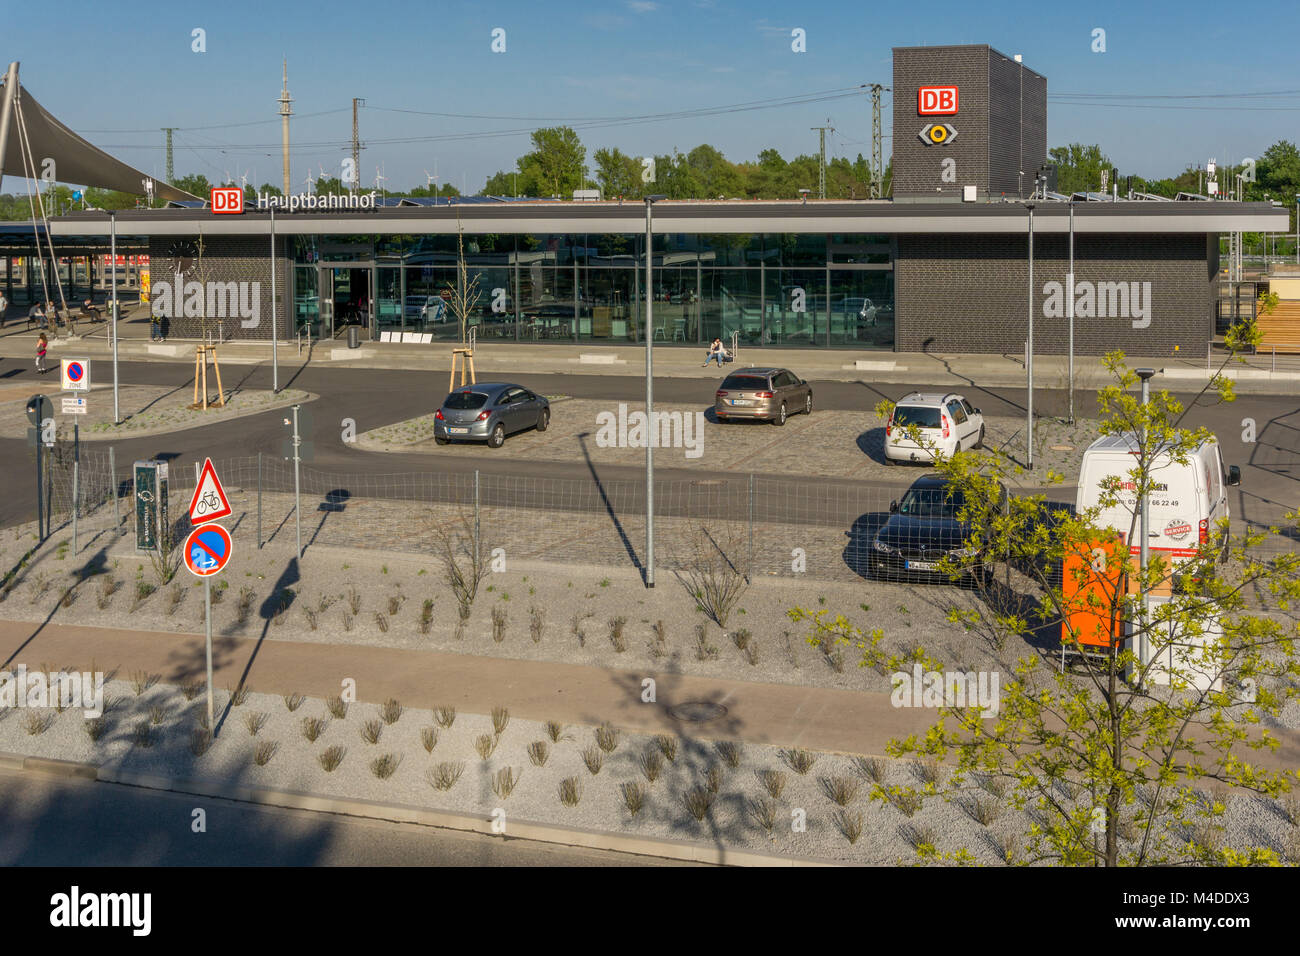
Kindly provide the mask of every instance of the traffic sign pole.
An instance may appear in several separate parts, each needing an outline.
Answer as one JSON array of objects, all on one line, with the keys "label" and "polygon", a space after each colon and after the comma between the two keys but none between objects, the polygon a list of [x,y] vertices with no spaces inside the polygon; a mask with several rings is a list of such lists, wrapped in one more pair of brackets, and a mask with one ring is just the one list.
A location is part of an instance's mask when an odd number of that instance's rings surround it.
[{"label": "traffic sign pole", "polygon": [[42,470],[42,460],[44,455],[45,447],[40,433],[41,429],[38,424],[37,430],[36,465],[37,500],[38,520],[38,540],[43,543],[45,536],[44,511],[42,497],[43,493]]},{"label": "traffic sign pole", "polygon": [[79,483],[79,423],[74,423],[74,449],[73,472],[73,540],[72,550],[74,557],[79,553],[78,544]]},{"label": "traffic sign pole", "polygon": [[299,452],[301,441],[299,430],[299,405],[294,405],[293,410],[293,427],[295,490],[295,513],[297,529],[297,557],[300,562],[302,555],[301,530],[300,466],[300,456]]},{"label": "traffic sign pole", "polygon": [[212,646],[212,639],[211,622],[212,618],[211,605],[211,578],[206,576],[204,580],[205,596],[205,629],[206,663],[207,713],[209,731],[215,736],[214,713]]},{"label": "traffic sign pole", "polygon": [[211,578],[225,568],[233,552],[233,542],[229,533],[221,524],[207,523],[193,529],[187,537],[183,547],[183,559],[187,569],[204,580],[205,642],[208,728],[215,736],[212,649]]}]

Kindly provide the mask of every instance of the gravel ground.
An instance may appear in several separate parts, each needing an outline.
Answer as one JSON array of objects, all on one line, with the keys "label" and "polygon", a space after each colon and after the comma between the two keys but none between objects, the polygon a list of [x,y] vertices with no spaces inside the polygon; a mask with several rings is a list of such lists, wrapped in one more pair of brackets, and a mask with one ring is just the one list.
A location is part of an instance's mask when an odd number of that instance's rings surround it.
[{"label": "gravel ground", "polygon": [[[812,415],[794,415],[782,429],[766,423],[718,423],[711,409],[706,410],[701,455],[690,459],[683,449],[661,449],[656,458],[675,467],[770,474],[816,474],[831,477],[908,481],[927,469],[917,465],[903,468],[885,466],[883,454],[884,430],[872,412],[814,410]],[[512,436],[496,454],[508,459],[574,461],[589,457],[595,464],[638,464],[644,459],[644,449],[597,446],[597,415],[605,411],[618,415],[618,402],[572,399],[555,404],[547,432],[525,431]],[[1035,461],[1039,474],[1022,478],[1025,487],[1036,486],[1049,468],[1071,479],[1077,475],[1083,452],[1096,435],[1097,422],[1079,419],[1074,426],[1045,418],[1035,424]],[[357,447],[380,452],[411,452],[449,456],[463,453],[465,445],[438,446],[432,439],[432,416],[421,416],[358,435]],[[992,416],[986,419],[986,446],[1004,449],[1015,459],[1024,455],[1024,419]],[[692,414],[702,409],[698,405],[656,402],[656,411]],[[629,412],[638,408],[635,403],[628,403]]]},{"label": "gravel ground", "polygon": [[[893,583],[858,577],[843,559],[843,532],[801,527],[766,529],[755,546],[765,555],[788,554],[791,540],[808,547],[808,574],[763,563],[721,627],[698,610],[685,581],[665,562],[651,591],[612,540],[606,564],[574,563],[570,548],[534,544],[550,538],[516,522],[484,521],[485,550],[503,547],[504,570],[487,573],[463,627],[430,532],[421,532],[422,553],[383,550],[403,529],[394,512],[411,517],[395,502],[349,503],[347,513],[374,537],[365,549],[331,544],[343,515],[328,513],[304,522],[302,563],[293,565],[294,522],[265,521],[269,544],[256,548],[255,517],[246,511],[247,495],[230,494],[236,513],[225,522],[236,544],[233,558],[214,586],[214,633],[230,636],[437,650],[509,659],[551,661],[621,669],[643,669],[762,682],[882,692],[890,689],[888,675],[860,665],[860,653],[849,647],[819,649],[807,643],[808,628],[791,622],[786,613],[794,606],[845,614],[865,631],[881,628],[885,651],[907,654],[921,648],[951,669],[1009,673],[1018,658],[1041,654],[1055,668],[1056,630],[1048,628],[999,649],[981,633],[969,633],[949,621],[950,611],[983,609],[982,593],[949,585]],[[161,588],[151,561],[134,553],[132,537],[115,538],[102,520],[82,524],[80,556],[71,555],[69,529],[63,528],[18,571],[0,612],[7,619],[189,632],[203,630],[202,584],[184,570]],[[595,533],[601,518],[539,512],[566,541]],[[0,536],[0,567],[12,569],[35,540],[29,527]],[[1291,702],[1271,725],[1300,730],[1300,702]],[[673,522],[656,523],[665,540],[673,540]],[[1028,594],[1029,582],[1012,575],[1011,588]],[[533,639],[533,610],[543,618],[539,641]],[[427,632],[421,622],[425,601],[432,601]],[[503,631],[494,631],[493,612],[506,617]],[[612,635],[612,621],[625,619],[619,640]],[[641,540],[639,528],[626,528],[630,540]],[[438,512],[447,521],[456,513],[446,507]],[[655,638],[658,623],[663,622],[664,642]]]},{"label": "gravel ground", "polygon": [[[931,842],[943,853],[965,849],[982,865],[1002,863],[1001,845],[1022,846],[1034,816],[1011,808],[1003,798],[973,787],[949,801],[932,797],[910,817],[892,804],[869,798],[875,770],[885,786],[920,786],[918,765],[894,760],[854,760],[851,755],[809,754],[813,765],[803,775],[794,771],[790,755],[768,746],[741,745],[734,769],[715,741],[679,735],[675,759],[667,762],[653,737],[620,734],[611,753],[597,747],[594,727],[570,725],[553,744],[545,724],[510,718],[499,736],[490,715],[457,714],[449,727],[437,726],[434,700],[407,708],[389,725],[376,704],[350,704],[343,719],[330,715],[325,700],[307,699],[291,713],[284,698],[252,692],[241,705],[231,707],[211,748],[197,758],[191,751],[191,736],[205,706],[201,692],[191,701],[175,686],[157,683],[137,695],[133,675],[119,675],[105,686],[111,704],[99,740],[92,743],[81,711],[0,710],[0,750],[97,764],[178,779],[209,779],[487,816],[502,809],[508,835],[511,818],[858,864],[887,864],[915,862],[914,841]],[[1268,846],[1296,860],[1300,845],[1280,803],[1236,794],[1227,797],[1222,844],[1235,847]],[[707,792],[711,768],[717,775],[717,793],[702,821],[697,822],[685,803],[688,791]],[[463,773],[449,790],[434,790],[428,776],[440,764],[463,765]],[[625,806],[624,789],[635,783],[643,789],[643,806],[635,816]],[[654,783],[645,780],[640,757],[660,752],[660,772]],[[576,807],[563,804],[560,789],[565,779],[577,780],[581,795]],[[762,772],[782,773],[784,785],[777,800],[769,797]],[[344,748],[343,761],[330,773],[318,760],[331,747]],[[495,792],[499,772],[510,768],[518,781],[509,794]],[[307,741],[302,724],[311,717],[325,722],[317,741]],[[397,767],[385,780],[376,776],[372,766],[387,754]],[[544,766],[536,766],[527,748],[541,740],[549,751]],[[771,834],[758,821],[758,805],[766,800],[772,820]],[[380,729],[377,743],[369,743],[361,734],[369,721]],[[598,774],[589,770],[584,753],[602,757]],[[493,746],[486,760],[475,750],[478,737]],[[265,766],[255,762],[259,745],[272,749]],[[421,731],[437,730],[437,740],[428,752]],[[218,707],[226,707],[230,693],[217,691]],[[807,829],[795,833],[794,821],[803,817]],[[846,804],[843,808],[830,796],[837,791]],[[45,729],[31,734],[33,719]]]},{"label": "gravel ground", "polygon": [[[246,389],[238,387],[227,388],[225,406],[204,411],[189,408],[194,393],[192,384],[174,387],[129,385],[119,387],[118,403],[124,420],[120,425],[113,424],[113,401],[111,384],[97,383],[87,395],[87,414],[62,416],[57,378],[47,388],[59,427],[70,432],[73,422],[80,423],[81,440],[104,440],[162,434],[184,430],[217,420],[238,418],[312,400],[318,397],[301,389],[285,389],[277,395],[269,390]],[[28,423],[24,410],[28,395],[0,403],[0,438],[26,438]],[[210,374],[210,402],[216,398],[215,378]]]},{"label": "gravel ground", "polygon": [[[293,555],[291,525],[285,540],[259,551],[237,534],[235,554],[214,590],[214,634],[255,638],[265,631],[268,639],[431,649],[511,659],[543,660],[627,669],[653,667],[660,671],[835,688],[888,691],[888,677],[858,665],[859,655],[848,647],[826,653],[806,643],[806,629],[789,621],[785,611],[797,604],[849,614],[887,630],[887,646],[907,650],[920,643],[968,669],[989,669],[990,653],[946,623],[947,599],[968,600],[970,595],[946,587],[756,578],[722,629],[696,609],[684,585],[665,570],[656,589],[645,590],[637,571],[510,559],[504,572],[487,574],[463,630],[440,562],[436,557],[313,546],[296,569],[301,581],[284,580]],[[32,561],[0,610],[7,619],[57,622],[166,631],[200,632],[203,624],[202,584],[183,569],[171,583],[136,601],[136,583],[157,584],[151,563],[134,555],[122,538],[100,557],[102,539],[87,546],[79,563],[59,545],[60,535]],[[69,606],[58,606],[63,593],[74,584],[88,558],[107,572],[76,586]],[[610,621],[625,618],[625,650],[618,650],[611,636]],[[492,610],[508,615],[502,641],[493,640]],[[530,621],[534,607],[545,616],[540,642],[532,639]],[[429,633],[421,633],[420,620],[425,599],[434,601]],[[3,555],[8,568],[21,556],[8,535]],[[275,616],[285,589],[293,591],[282,616]],[[737,633],[750,631],[747,650],[740,649]],[[657,644],[654,626],[663,621],[665,642]],[[696,635],[703,626],[703,650]],[[353,593],[359,610],[350,610]]]}]

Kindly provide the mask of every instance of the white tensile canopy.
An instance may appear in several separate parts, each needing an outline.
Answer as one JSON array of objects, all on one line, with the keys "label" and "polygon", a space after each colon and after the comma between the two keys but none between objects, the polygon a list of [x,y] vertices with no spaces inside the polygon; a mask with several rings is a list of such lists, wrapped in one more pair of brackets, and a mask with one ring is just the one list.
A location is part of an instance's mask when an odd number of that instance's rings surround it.
[{"label": "white tensile canopy", "polygon": [[11,84],[17,81],[17,63],[10,67],[0,86],[0,103],[4,104],[0,117],[0,177],[30,175],[23,159],[24,139],[18,128],[19,106],[31,157],[36,164],[35,176],[40,176],[42,162],[49,158],[54,160],[54,176],[58,182],[112,189],[136,195],[146,195],[145,181],[153,181],[153,195],[166,200],[185,201],[199,198],[137,170],[94,146],[66,126],[41,106],[21,84],[16,84],[17,100],[11,101]]}]

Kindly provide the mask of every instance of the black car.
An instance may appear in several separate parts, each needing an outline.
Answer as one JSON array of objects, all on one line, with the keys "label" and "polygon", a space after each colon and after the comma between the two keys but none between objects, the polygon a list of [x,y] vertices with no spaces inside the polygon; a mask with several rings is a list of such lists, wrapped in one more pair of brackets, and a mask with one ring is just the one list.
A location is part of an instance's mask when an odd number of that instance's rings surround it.
[{"label": "black car", "polygon": [[[969,524],[958,517],[964,506],[962,493],[941,476],[931,475],[918,480],[905,492],[901,500],[891,503],[889,517],[876,533],[872,542],[870,566],[874,575],[884,579],[952,579],[940,567],[939,562],[946,558],[962,565],[963,575],[971,581],[986,581],[991,571],[984,552],[971,538],[972,532]],[[999,484],[1002,508],[1006,506],[1007,490]]]}]

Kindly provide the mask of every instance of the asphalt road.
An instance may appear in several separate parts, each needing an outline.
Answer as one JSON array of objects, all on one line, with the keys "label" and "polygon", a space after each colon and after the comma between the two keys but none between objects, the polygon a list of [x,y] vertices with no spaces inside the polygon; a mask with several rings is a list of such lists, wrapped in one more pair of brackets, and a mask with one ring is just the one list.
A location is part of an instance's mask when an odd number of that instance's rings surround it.
[{"label": "asphalt road", "polygon": [[[270,807],[30,772],[0,770],[0,866],[105,866],[582,866],[687,865],[638,855],[595,850],[310,811]],[[206,832],[192,832],[193,810],[204,809]]]},{"label": "asphalt road", "polygon": [[[435,471],[579,479],[587,482],[642,478],[642,468],[574,462],[507,461],[483,446],[455,445],[455,455],[381,454],[359,450],[342,442],[342,419],[352,418],[358,432],[430,412],[444,395],[442,373],[350,368],[328,363],[307,366],[286,360],[280,367],[280,383],[317,393],[321,400],[313,402],[315,469],[359,474],[399,474]],[[1227,405],[1214,401],[1197,405],[1186,419],[1189,425],[1205,425],[1219,436],[1227,462],[1242,465],[1243,483],[1232,506],[1236,515],[1273,515],[1300,502],[1300,397],[1251,395]],[[169,434],[115,442],[118,463],[157,456],[185,462],[208,455],[215,459],[264,453],[277,456],[285,433],[280,410]],[[566,394],[581,398],[636,402],[644,398],[644,380],[634,375],[529,374],[489,368],[480,373],[482,380],[518,380],[546,394]],[[22,440],[0,440],[0,528],[33,519],[35,510],[32,459]],[[924,382],[875,384],[865,379],[855,382],[814,382],[817,409],[860,410],[868,427],[875,404],[883,398],[896,399],[910,390],[932,388]],[[123,384],[170,385],[182,390],[192,384],[192,366],[181,363],[122,362],[119,371]],[[965,395],[988,415],[1025,415],[1026,391],[1022,388],[968,388]],[[659,401],[711,404],[716,383],[707,379],[663,378],[655,381],[655,395]],[[0,383],[32,383],[32,391],[56,392],[58,382],[37,376],[22,359],[0,360]],[[273,378],[269,366],[226,366],[223,378],[231,384],[268,389]],[[675,469],[665,464],[655,467],[659,480],[745,481],[733,473]],[[1042,416],[1064,415],[1067,400],[1063,390],[1035,390],[1035,414]],[[803,478],[784,478],[805,497],[823,488],[827,497],[847,481],[819,478],[811,490]],[[1076,413],[1084,417],[1095,410],[1095,393],[1081,392],[1076,397]],[[1254,419],[1256,442],[1243,443],[1243,419]],[[109,365],[101,360],[95,370],[97,382],[106,382]],[[901,471],[897,488],[903,488],[915,475]],[[96,391],[93,400],[108,400],[108,392]],[[1072,492],[1057,490],[1055,496],[1072,497]]]}]

